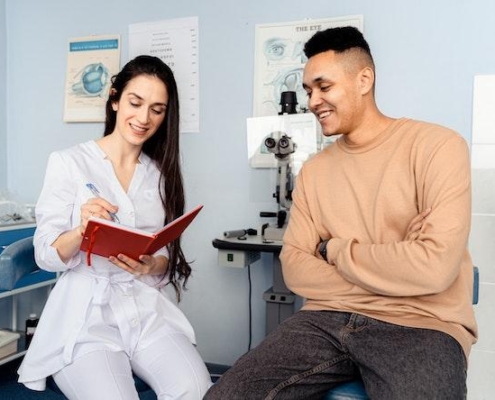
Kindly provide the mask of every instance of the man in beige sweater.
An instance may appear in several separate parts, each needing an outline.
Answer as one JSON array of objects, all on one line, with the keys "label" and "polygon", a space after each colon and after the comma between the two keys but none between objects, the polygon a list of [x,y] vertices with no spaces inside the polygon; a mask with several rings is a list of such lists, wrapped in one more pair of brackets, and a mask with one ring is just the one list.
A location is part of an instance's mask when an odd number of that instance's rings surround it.
[{"label": "man in beige sweater", "polygon": [[331,387],[360,376],[371,399],[413,400],[422,399],[464,399],[466,395],[466,373],[469,351],[478,334],[472,307],[473,267],[467,248],[471,209],[469,150],[464,139],[452,130],[436,125],[404,118],[394,119],[383,115],[377,107],[374,96],[375,68],[368,44],[356,28],[346,27],[318,32],[304,47],[309,59],[304,72],[304,86],[308,94],[309,107],[319,120],[324,136],[341,135],[336,141],[304,164],[297,178],[290,218],[281,256],[285,282],[292,291],[306,299],[303,309],[280,325],[260,346],[241,358],[210,392],[208,399],[312,399],[320,397]]}]

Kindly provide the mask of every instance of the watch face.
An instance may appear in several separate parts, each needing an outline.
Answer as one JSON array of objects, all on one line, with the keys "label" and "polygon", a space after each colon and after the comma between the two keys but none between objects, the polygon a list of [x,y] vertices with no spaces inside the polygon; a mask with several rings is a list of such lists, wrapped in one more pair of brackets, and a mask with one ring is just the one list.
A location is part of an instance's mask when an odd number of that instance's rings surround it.
[{"label": "watch face", "polygon": [[319,248],[320,255],[326,260],[327,260],[326,253],[327,253],[326,248],[326,246],[328,242],[326,239],[325,241],[321,242]]},{"label": "watch face", "polygon": [[324,260],[328,262],[327,253],[327,246],[330,239],[328,239],[323,241],[322,241],[319,246],[319,251],[321,256],[322,256]]}]

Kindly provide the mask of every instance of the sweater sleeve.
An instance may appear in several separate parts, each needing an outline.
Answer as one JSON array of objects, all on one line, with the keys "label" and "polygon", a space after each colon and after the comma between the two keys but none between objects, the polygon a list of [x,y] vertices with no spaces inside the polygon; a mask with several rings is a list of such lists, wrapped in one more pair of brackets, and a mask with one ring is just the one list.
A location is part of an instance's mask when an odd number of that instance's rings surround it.
[{"label": "sweater sleeve", "polygon": [[350,289],[355,285],[345,280],[334,265],[330,265],[322,259],[317,250],[320,238],[311,215],[305,192],[304,175],[299,173],[293,194],[293,203],[291,207],[289,224],[284,237],[284,242],[280,257],[282,265],[284,281],[289,289],[293,292],[304,298],[320,300],[330,300],[339,293]]},{"label": "sweater sleeve", "polygon": [[421,211],[431,206],[432,211],[426,219],[419,237],[413,241],[401,241],[379,244],[359,243],[351,238],[332,238],[327,249],[329,262],[334,264],[340,274],[347,280],[367,290],[378,294],[392,296],[417,296],[439,293],[449,288],[458,275],[466,249],[470,227],[471,209],[471,195],[469,151],[463,138],[456,135],[437,147],[430,156],[421,160],[424,165],[417,165],[417,182],[418,206]]}]

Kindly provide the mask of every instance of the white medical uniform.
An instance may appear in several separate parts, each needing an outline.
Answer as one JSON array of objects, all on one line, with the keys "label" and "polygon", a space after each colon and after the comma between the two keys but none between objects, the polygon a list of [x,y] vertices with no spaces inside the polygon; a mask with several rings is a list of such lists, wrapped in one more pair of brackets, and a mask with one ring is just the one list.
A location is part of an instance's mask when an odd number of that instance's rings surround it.
[{"label": "white medical uniform", "polygon": [[[80,225],[80,206],[94,196],[85,184],[92,183],[100,192],[102,197],[119,207],[117,215],[122,224],[154,232],[163,226],[164,214],[158,190],[159,171],[147,155],[141,154],[127,193],[123,190],[114,172],[113,166],[96,142],[90,141],[65,150],[52,153],[49,158],[44,185],[36,207],[37,228],[34,237],[35,255],[38,266],[49,271],[62,271],[61,276],[52,291],[42,314],[33,340],[19,370],[20,381],[33,390],[45,390],[46,378],[68,365],[76,358],[97,350],[124,351],[131,359],[134,352],[140,351],[156,341],[167,341],[167,335],[184,334],[194,345],[195,341],[194,331],[185,316],[162,288],[168,281],[167,277],[146,275],[138,278],[112,264],[106,258],[91,255],[91,266],[86,265],[86,253],[78,252],[66,263],[62,262],[56,250],[51,245],[60,234]],[[168,256],[167,248],[163,248],[156,253]]]}]

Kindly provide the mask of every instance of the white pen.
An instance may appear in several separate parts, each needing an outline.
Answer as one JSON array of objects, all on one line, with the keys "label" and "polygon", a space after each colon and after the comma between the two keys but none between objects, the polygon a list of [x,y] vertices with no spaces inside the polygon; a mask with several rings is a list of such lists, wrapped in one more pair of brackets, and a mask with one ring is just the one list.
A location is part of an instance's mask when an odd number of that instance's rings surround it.
[{"label": "white pen", "polygon": [[[95,196],[95,197],[100,198],[102,198],[99,191],[98,190],[92,183],[87,183],[86,185]],[[111,215],[112,220],[118,223],[120,223],[120,221],[116,213],[109,212],[110,217]]]}]

